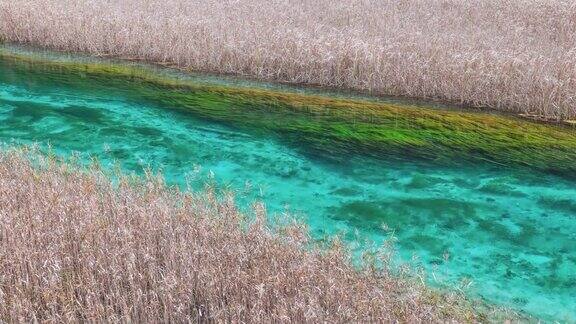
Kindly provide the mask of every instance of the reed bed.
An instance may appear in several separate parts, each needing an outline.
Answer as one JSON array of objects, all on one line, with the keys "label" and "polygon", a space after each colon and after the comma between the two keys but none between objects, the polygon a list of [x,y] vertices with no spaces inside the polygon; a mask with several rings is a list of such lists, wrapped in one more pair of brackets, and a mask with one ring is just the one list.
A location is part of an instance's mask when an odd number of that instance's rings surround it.
[{"label": "reed bed", "polygon": [[[422,284],[396,273],[392,275],[387,266],[377,267],[371,262],[362,267],[352,266],[349,255],[338,241],[322,249],[310,243],[304,228],[297,224],[271,226],[266,223],[266,211],[256,203],[250,215],[240,213],[230,195],[218,195],[211,189],[201,193],[183,192],[165,185],[161,177],[150,173],[141,178],[114,173],[114,180],[96,164],[84,168],[74,161],[62,161],[50,155],[42,155],[29,148],[4,148],[0,153],[0,322],[50,321],[163,322],[397,322],[479,321],[484,318],[460,295],[432,292]],[[379,264],[386,265],[389,258],[385,249]]]},{"label": "reed bed", "polygon": [[27,43],[62,50],[140,59],[174,65],[183,69],[248,76],[258,79],[359,90],[378,95],[393,95],[442,100],[470,106],[487,107],[551,119],[568,119],[576,117],[576,3],[571,0],[247,0],[120,0],[100,1],[78,0],[0,0],[0,38],[10,42]]}]

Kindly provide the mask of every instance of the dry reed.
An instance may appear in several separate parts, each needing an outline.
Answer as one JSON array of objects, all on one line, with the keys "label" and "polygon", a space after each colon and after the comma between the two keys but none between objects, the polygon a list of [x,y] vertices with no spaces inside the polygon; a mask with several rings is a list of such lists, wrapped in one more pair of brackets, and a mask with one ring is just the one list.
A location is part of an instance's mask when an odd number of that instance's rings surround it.
[{"label": "dry reed", "polygon": [[116,174],[116,183],[109,180],[109,175],[96,166],[86,168],[23,148],[0,150],[0,322],[43,321],[112,321],[275,322],[310,322],[391,321],[414,322],[479,320],[467,302],[459,297],[430,291],[420,284],[391,275],[389,271],[367,266],[362,270],[351,265],[348,253],[336,244],[327,250],[311,247],[301,226],[295,225],[279,227],[273,232],[266,223],[263,206],[255,205],[253,218],[248,218],[238,211],[230,195],[219,198],[211,190],[201,193],[182,192],[164,185],[161,177],[150,174],[144,179]]},{"label": "dry reed", "polygon": [[379,94],[439,99],[463,104],[563,119],[576,118],[576,3],[571,0],[258,0],[243,1],[229,0],[119,0],[99,1],[77,0],[0,0],[0,38],[13,42],[33,44],[63,50],[144,59],[149,61],[170,63],[186,69],[241,75],[268,80],[354,89]]},{"label": "dry reed", "polygon": [[218,198],[210,189],[204,193],[184,193],[164,185],[160,177],[149,175],[144,179],[119,175],[114,185],[105,173],[95,166],[88,169],[37,154],[33,149],[9,149],[0,153],[0,322],[38,321],[128,321],[307,322],[392,321],[414,322],[478,319],[461,298],[429,291],[422,285],[390,275],[388,271],[367,267],[362,270],[352,267],[347,253],[338,245],[326,250],[311,248],[301,227],[294,225],[282,227],[282,232],[274,232],[266,225],[264,209],[257,205],[254,210],[255,217],[250,221],[237,210],[231,197]]}]

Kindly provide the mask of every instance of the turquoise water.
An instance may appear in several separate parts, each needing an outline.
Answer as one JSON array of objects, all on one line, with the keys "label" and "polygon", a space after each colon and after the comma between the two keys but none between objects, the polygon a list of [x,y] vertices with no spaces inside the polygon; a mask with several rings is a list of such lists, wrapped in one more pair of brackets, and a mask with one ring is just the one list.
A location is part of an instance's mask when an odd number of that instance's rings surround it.
[{"label": "turquoise water", "polygon": [[[210,178],[221,186],[236,191],[240,203],[246,205],[255,200],[262,200],[272,214],[290,213],[303,219],[309,226],[314,237],[320,239],[338,234],[361,247],[365,240],[380,242],[392,234],[398,238],[397,248],[402,259],[424,266],[430,275],[430,280],[464,287],[469,294],[543,318],[570,321],[576,321],[576,186],[574,181],[543,173],[481,164],[448,168],[417,161],[375,159],[353,151],[353,146],[328,154],[311,149],[298,140],[298,134],[287,137],[268,131],[241,128],[243,115],[236,115],[237,123],[214,122],[199,114],[169,106],[142,96],[142,88],[155,86],[137,82],[110,80],[88,75],[78,75],[74,81],[54,70],[16,67],[9,61],[0,61],[0,141],[49,143],[60,152],[67,153],[74,151],[97,156],[108,166],[118,160],[126,170],[138,171],[148,165],[161,170],[170,183],[184,185],[187,179],[199,186]],[[198,99],[199,108],[212,109],[208,103]],[[224,102],[233,112],[235,102]]]}]

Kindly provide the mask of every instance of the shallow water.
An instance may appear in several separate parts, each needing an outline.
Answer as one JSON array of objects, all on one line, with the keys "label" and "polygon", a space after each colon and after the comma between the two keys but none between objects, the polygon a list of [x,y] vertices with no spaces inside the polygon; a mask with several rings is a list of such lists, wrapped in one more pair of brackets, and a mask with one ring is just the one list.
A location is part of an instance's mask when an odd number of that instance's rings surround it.
[{"label": "shallow water", "polygon": [[[219,185],[236,191],[241,204],[247,205],[254,200],[263,200],[271,213],[293,213],[307,222],[314,237],[320,239],[338,234],[353,242],[373,241],[380,242],[392,234],[397,237],[400,257],[422,265],[433,274],[430,279],[457,285],[464,283],[469,294],[543,318],[576,321],[576,183],[571,180],[525,168],[502,167],[479,162],[451,166],[410,159],[381,158],[355,151],[352,138],[351,145],[340,145],[330,153],[308,144],[303,134],[294,129],[289,136],[266,129],[242,127],[247,121],[232,101],[222,101],[232,116],[225,121],[217,121],[200,112],[214,108],[208,97],[194,100],[195,110],[178,109],[169,104],[169,100],[158,101],[141,94],[156,86],[138,81],[107,79],[80,73],[74,78],[55,69],[40,69],[29,63],[25,68],[9,60],[0,60],[0,141],[33,142],[49,143],[61,153],[76,151],[97,156],[107,165],[118,160],[125,169],[139,171],[147,164],[162,171],[170,183],[184,185],[187,177],[198,186],[212,176]],[[285,111],[286,117],[294,118],[296,111]],[[327,132],[325,142],[332,140]]]}]

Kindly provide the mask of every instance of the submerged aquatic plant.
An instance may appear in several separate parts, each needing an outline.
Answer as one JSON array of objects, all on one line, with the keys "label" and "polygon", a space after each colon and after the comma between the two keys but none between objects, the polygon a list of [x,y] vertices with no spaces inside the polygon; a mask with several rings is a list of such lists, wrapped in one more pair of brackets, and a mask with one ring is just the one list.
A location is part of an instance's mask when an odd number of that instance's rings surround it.
[{"label": "submerged aquatic plant", "polygon": [[71,88],[90,88],[105,87],[119,89],[129,88],[134,100],[145,100],[166,107],[193,112],[196,116],[242,128],[248,131],[271,133],[287,143],[297,143],[298,148],[305,148],[307,154],[319,154],[327,157],[334,156],[368,155],[383,160],[420,160],[441,165],[473,166],[479,163],[491,164],[497,167],[526,168],[572,176],[576,175],[576,129],[566,126],[541,124],[503,115],[477,113],[455,110],[443,110],[424,105],[414,105],[328,97],[275,90],[204,83],[163,75],[144,67],[93,61],[60,60],[56,58],[21,54],[5,49],[0,52],[0,62],[6,70],[15,73],[37,73],[36,79],[48,81],[50,77],[38,71],[57,71],[59,84]]},{"label": "submerged aquatic plant", "polygon": [[0,320],[8,322],[29,321],[158,321],[275,322],[387,322],[476,321],[485,319],[486,313],[457,295],[431,291],[417,281],[392,275],[389,268],[353,267],[346,251],[338,243],[325,251],[309,245],[306,233],[299,224],[272,228],[266,224],[266,213],[260,204],[255,205],[250,218],[238,211],[231,196],[220,198],[211,190],[196,193],[180,191],[165,185],[161,177],[149,173],[144,179],[115,173],[115,185],[110,181],[107,173],[95,165],[87,168],[24,148],[2,148],[0,156]]}]

